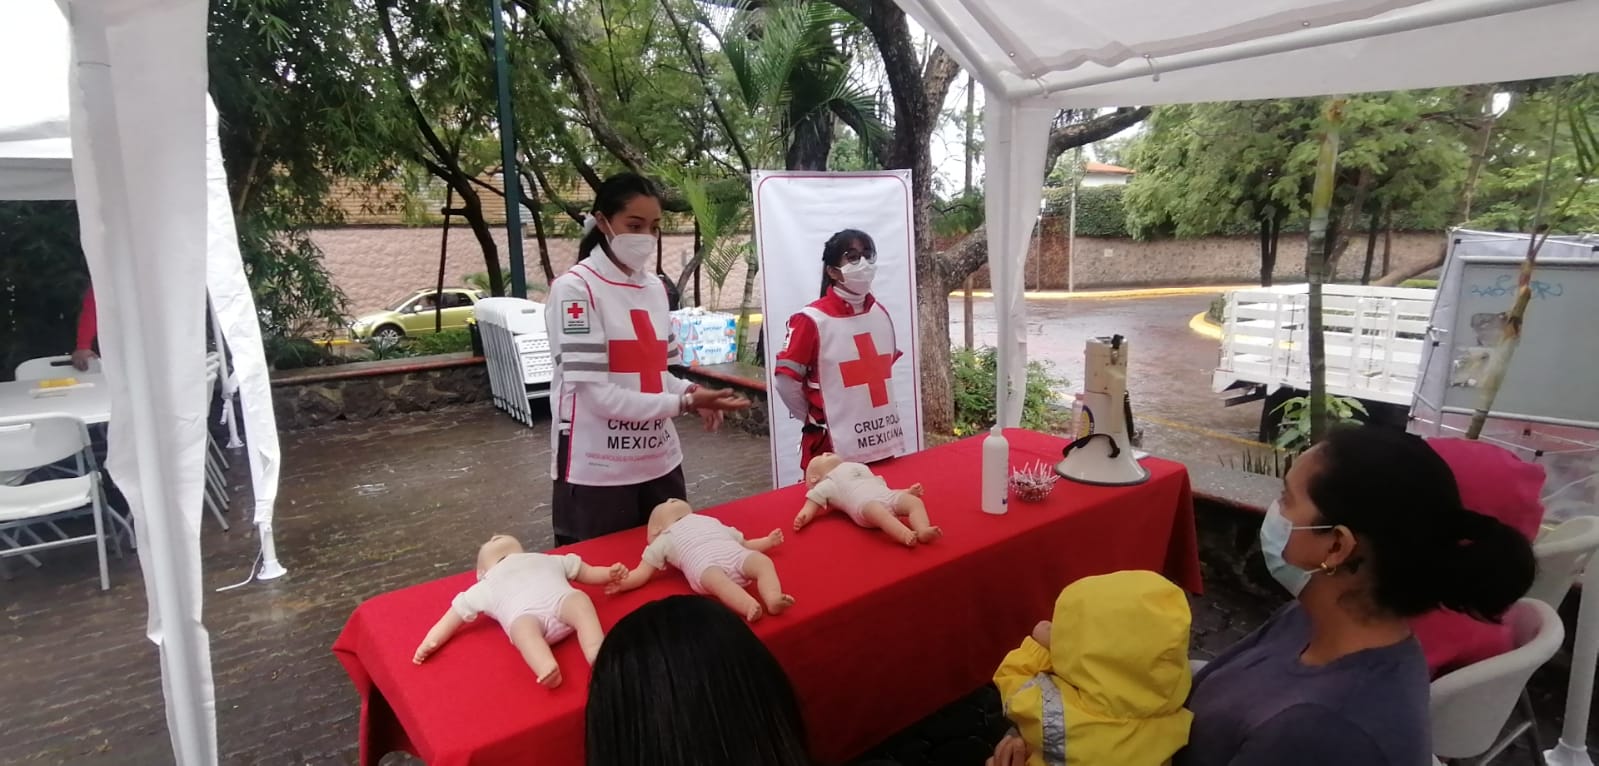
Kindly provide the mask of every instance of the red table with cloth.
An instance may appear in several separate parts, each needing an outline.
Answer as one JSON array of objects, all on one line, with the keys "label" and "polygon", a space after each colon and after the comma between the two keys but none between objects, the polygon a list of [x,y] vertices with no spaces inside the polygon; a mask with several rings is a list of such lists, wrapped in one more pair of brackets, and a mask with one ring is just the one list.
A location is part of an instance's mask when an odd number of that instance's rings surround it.
[{"label": "red table with cloth", "polygon": [[[755,537],[782,528],[788,540],[772,553],[786,592],[798,600],[792,611],[754,626],[793,680],[817,757],[826,762],[845,761],[985,684],[1003,657],[1051,610],[1059,591],[1078,578],[1124,569],[1159,570],[1193,593],[1201,586],[1188,473],[1178,464],[1148,458],[1151,480],[1141,486],[1116,488],[1085,486],[1062,480],[1045,504],[1012,503],[1008,515],[990,517],[979,510],[980,437],[947,445],[875,467],[894,488],[923,482],[931,517],[946,531],[943,540],[917,549],[902,548],[880,533],[856,527],[843,513],[831,512],[796,534],[791,524],[804,499],[797,485],[703,511]],[[492,764],[582,765],[584,712],[589,670],[574,639],[555,647],[566,683],[552,692],[540,688],[501,628],[487,617],[468,625],[423,666],[412,665],[412,654],[424,635],[474,577],[469,572],[374,597],[357,608],[333,648],[362,695],[361,762],[372,764],[389,751],[409,751],[433,766]],[[611,598],[590,589],[606,629],[642,603],[691,590],[674,569],[638,591]],[[643,528],[569,547],[591,563],[636,565],[646,539]],[[1009,431],[1013,466],[1058,461],[1064,440],[1025,431]],[[471,557],[465,541],[461,541],[463,569]]]}]

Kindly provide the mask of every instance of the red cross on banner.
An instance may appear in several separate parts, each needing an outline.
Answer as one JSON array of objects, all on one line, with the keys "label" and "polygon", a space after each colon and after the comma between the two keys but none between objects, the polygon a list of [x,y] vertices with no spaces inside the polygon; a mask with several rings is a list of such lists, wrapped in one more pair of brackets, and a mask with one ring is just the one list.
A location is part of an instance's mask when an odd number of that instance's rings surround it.
[{"label": "red cross on banner", "polygon": [[872,407],[882,407],[889,403],[888,381],[891,377],[894,358],[894,353],[879,353],[875,345],[875,341],[870,333],[861,333],[854,336],[854,341],[858,354],[858,359],[841,363],[840,368],[842,379],[846,388],[866,386],[870,396]]},{"label": "red cross on banner", "polygon": [[664,393],[663,375],[667,371],[668,341],[658,338],[648,311],[641,309],[634,309],[629,312],[636,340],[608,341],[609,366],[612,373],[640,374],[640,390],[645,393]]}]

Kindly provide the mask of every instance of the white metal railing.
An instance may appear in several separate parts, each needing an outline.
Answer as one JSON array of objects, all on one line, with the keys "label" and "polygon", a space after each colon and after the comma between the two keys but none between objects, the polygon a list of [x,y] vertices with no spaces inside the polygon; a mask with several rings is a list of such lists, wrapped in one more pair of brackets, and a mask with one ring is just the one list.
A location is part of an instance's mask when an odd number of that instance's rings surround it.
[{"label": "white metal railing", "polygon": [[[1323,291],[1323,319],[1328,391],[1335,395],[1408,405],[1418,380],[1424,340],[1432,311],[1433,291],[1422,289],[1327,285]],[[1308,285],[1234,291],[1228,294],[1219,365],[1213,376],[1213,389],[1220,392],[1241,383],[1262,384],[1273,390],[1284,387],[1309,389]]]}]

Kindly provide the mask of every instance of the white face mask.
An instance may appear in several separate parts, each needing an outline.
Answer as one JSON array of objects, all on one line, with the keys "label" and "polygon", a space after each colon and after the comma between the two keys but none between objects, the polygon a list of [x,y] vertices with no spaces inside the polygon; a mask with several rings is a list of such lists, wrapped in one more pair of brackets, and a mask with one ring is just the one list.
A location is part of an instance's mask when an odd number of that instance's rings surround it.
[{"label": "white face mask", "polygon": [[870,292],[876,273],[876,267],[875,263],[862,260],[855,263],[844,265],[840,270],[841,278],[838,283],[842,289],[857,296],[863,297]]},{"label": "white face mask", "polygon": [[636,273],[645,269],[656,252],[656,237],[645,234],[618,234],[608,242],[612,254],[618,262],[629,270]]}]

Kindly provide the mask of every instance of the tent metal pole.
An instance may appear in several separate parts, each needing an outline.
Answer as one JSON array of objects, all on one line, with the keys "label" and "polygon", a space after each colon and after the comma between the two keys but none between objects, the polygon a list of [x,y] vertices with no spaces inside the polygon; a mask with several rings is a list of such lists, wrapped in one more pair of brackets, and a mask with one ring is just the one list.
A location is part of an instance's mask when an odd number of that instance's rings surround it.
[{"label": "tent metal pole", "polygon": [[1106,72],[1076,77],[1042,78],[1024,81],[1012,76],[1003,91],[1008,99],[1021,99],[1043,96],[1088,87],[1150,76],[1152,67],[1157,73],[1167,73],[1405,32],[1552,6],[1581,0],[1474,0],[1467,3],[1443,9],[1423,9],[1392,18],[1381,17],[1348,22],[1229,45],[1221,48],[1174,55],[1150,60],[1141,58],[1127,61]]},{"label": "tent metal pole", "polygon": [[1555,748],[1543,753],[1546,762],[1552,766],[1590,766],[1594,763],[1588,753],[1586,738],[1591,711],[1596,667],[1599,663],[1599,566],[1589,565],[1583,575],[1581,599],[1572,656],[1572,663],[1568,678],[1568,689],[1563,730]]}]

